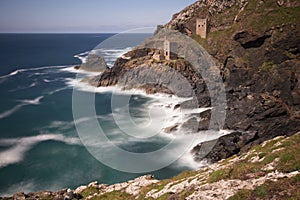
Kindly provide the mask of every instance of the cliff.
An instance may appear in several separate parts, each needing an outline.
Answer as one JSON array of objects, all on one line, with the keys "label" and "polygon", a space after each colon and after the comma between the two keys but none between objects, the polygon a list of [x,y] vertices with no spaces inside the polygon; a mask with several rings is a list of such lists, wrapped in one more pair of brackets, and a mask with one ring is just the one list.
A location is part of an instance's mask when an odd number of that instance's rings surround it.
[{"label": "cliff", "polygon": [[[196,41],[213,57],[224,83],[227,98],[226,119],[223,129],[235,130],[230,134],[222,137],[216,141],[210,141],[196,146],[192,151],[196,160],[205,160],[215,164],[197,171],[187,171],[174,178],[160,181],[150,176],[144,176],[128,182],[109,186],[95,183],[80,187],[75,190],[64,190],[56,192],[45,192],[25,194],[17,193],[14,199],[168,199],[300,199],[299,170],[299,134],[294,134],[300,131],[300,80],[300,2],[296,0],[270,0],[266,1],[258,0],[200,0],[173,16],[172,20],[161,28],[179,31]],[[102,75],[88,81],[95,86],[111,86],[121,82],[126,89],[137,88],[145,89],[147,93],[154,93],[161,92],[170,94],[175,93],[163,84],[150,84],[143,78],[153,74],[153,78],[169,78],[162,76],[169,70],[177,71],[175,80],[181,75],[187,80],[196,96],[199,107],[211,107],[211,101],[209,92],[203,78],[187,60],[175,54],[171,55],[172,60],[153,59],[158,54],[157,49],[149,48],[145,44],[144,48],[137,48],[117,60],[113,68],[105,70]],[[197,35],[195,30],[197,17],[208,19],[208,33],[205,39]],[[203,119],[194,132],[207,129],[212,112],[208,111],[199,116]],[[212,150],[207,154],[202,154],[201,147],[215,143]],[[190,128],[194,126],[192,119],[184,125]],[[190,96],[184,91],[179,89],[179,94],[183,96]],[[127,72],[133,69],[134,73],[129,76]],[[166,70],[163,66],[170,66]],[[159,29],[156,34],[160,34]]]},{"label": "cliff", "polygon": [[[208,1],[198,1],[173,16],[172,20],[160,29],[176,30],[194,39],[212,56],[217,66],[225,86],[227,103],[225,126],[219,128],[235,130],[235,132],[220,139],[211,153],[206,156],[196,151],[207,144],[199,144],[193,151],[197,160],[205,159],[212,162],[228,157],[240,152],[246,151],[252,146],[280,135],[291,135],[300,130],[300,62],[299,58],[300,42],[300,35],[299,20],[300,14],[299,1],[292,0],[248,1]],[[170,61],[162,60],[156,61],[153,56],[157,50],[139,47],[125,55],[126,59],[119,58],[112,69],[107,69],[102,76],[92,80],[92,83],[98,86],[106,86],[118,84],[118,80],[123,79],[127,71],[135,69],[139,72],[127,79],[122,85],[130,88],[134,87],[143,88],[149,93],[161,92],[173,93],[160,84],[147,84],[147,80],[134,84],[132,80],[142,79],[148,74],[150,68],[154,70],[156,74],[164,74],[169,71],[160,66],[168,66],[181,74],[187,79],[196,95],[200,107],[206,107],[211,106],[210,95],[204,80],[198,72],[193,69],[192,65],[176,55]],[[208,19],[208,33],[205,40],[195,33],[196,21],[199,17]],[[211,113],[206,113],[208,120],[200,122],[199,129],[194,131],[207,129]],[[159,29],[155,35],[160,35]]]},{"label": "cliff", "polygon": [[[299,57],[300,41],[299,20],[300,15],[299,6],[299,1],[199,1],[177,14],[165,27],[176,29],[184,33],[188,34],[202,45],[216,60],[219,65],[226,89],[227,101],[227,116],[224,128],[237,130],[243,133],[222,137],[212,152],[207,157],[210,161],[215,161],[242,151],[246,151],[251,146],[280,135],[291,135],[300,129],[300,85],[299,81],[300,75],[300,62]],[[198,15],[208,17],[209,25],[209,32],[206,39],[199,38],[190,27],[195,26],[195,19]],[[225,140],[228,145],[223,145]]]},{"label": "cliff", "polygon": [[157,180],[153,177],[149,175],[136,178],[127,182],[110,185],[100,184],[93,182],[86,186],[81,186],[74,190],[66,189],[55,192],[44,191],[35,193],[23,194],[25,193],[17,193],[12,197],[0,198],[4,200],[35,199],[77,200],[81,199],[100,200],[108,199],[109,200],[136,200],[150,199],[171,200],[180,200],[184,199],[189,200],[205,199],[218,200],[228,199],[232,200],[261,199],[300,199],[300,147],[300,132],[290,137],[277,137],[260,145],[255,146],[249,151],[238,156],[222,160],[208,167],[203,168],[196,171],[186,171],[177,176],[170,179],[162,180]]}]

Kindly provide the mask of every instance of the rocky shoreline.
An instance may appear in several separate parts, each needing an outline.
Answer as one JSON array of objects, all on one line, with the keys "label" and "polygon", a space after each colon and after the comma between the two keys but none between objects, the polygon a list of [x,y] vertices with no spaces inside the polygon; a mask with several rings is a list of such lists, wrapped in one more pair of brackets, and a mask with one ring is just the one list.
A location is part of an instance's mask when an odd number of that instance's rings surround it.
[{"label": "rocky shoreline", "polygon": [[192,200],[203,199],[207,200],[240,199],[255,199],[259,198],[268,199],[282,199],[286,198],[295,199],[299,198],[300,179],[299,152],[300,133],[297,133],[290,137],[286,137],[280,136],[256,146],[246,153],[226,159],[220,161],[207,167],[202,168],[196,171],[186,171],[175,177],[164,180],[157,180],[151,175],[142,176],[126,182],[112,185],[100,184],[96,182],[81,186],[74,190],[68,189],[61,190],[56,192],[44,191],[26,194],[22,193],[17,193],[11,197],[0,197],[3,200],[40,199],[69,200],[77,200],[84,199],[88,200],[107,199],[124,199],[128,200],[157,199],[178,200],[185,199]]},{"label": "rocky shoreline", "polygon": [[[141,177],[129,182],[108,186],[95,183],[72,190],[62,190],[57,192],[23,193],[16,194],[12,197],[0,199],[114,199],[142,199],[147,198],[158,199],[226,199],[238,194],[240,199],[267,198],[280,198],[284,196],[300,197],[282,184],[278,186],[278,192],[274,186],[274,182],[282,183],[286,182],[299,187],[299,151],[299,138],[300,124],[300,23],[299,1],[293,0],[250,1],[246,0],[241,1],[231,0],[219,1],[201,0],[174,15],[171,21],[161,28],[181,32],[199,43],[212,57],[218,70],[210,69],[219,72],[225,86],[226,98],[226,117],[224,126],[219,127],[222,123],[212,126],[218,129],[224,129],[235,130],[230,134],[226,135],[215,141],[205,142],[194,147],[192,153],[197,161],[205,161],[213,164],[208,167],[192,172],[184,173],[173,179],[158,181],[149,176]],[[101,75],[88,80],[90,84],[100,87],[114,86],[121,83],[125,89],[137,88],[144,89],[148,94],[158,93],[175,94],[170,88],[163,84],[151,83],[150,79],[142,79],[153,74],[159,75],[159,79],[168,78],[162,75],[174,70],[176,75],[171,78],[178,79],[181,75],[189,84],[192,91],[179,90],[178,94],[184,97],[190,96],[192,92],[196,96],[195,101],[177,107],[192,105],[197,108],[210,107],[212,103],[212,96],[204,79],[195,69],[192,64],[174,53],[171,60],[160,59],[156,60],[153,56],[158,53],[156,49],[147,48],[147,40],[143,49],[139,47],[129,52],[123,57],[117,59],[113,68],[105,68]],[[196,120],[190,119],[184,125],[197,132],[209,129],[212,112],[209,110],[196,116],[202,119],[200,123]],[[209,25],[209,31],[206,39],[194,33],[195,21],[198,16],[207,18]],[[255,191],[260,190],[264,185],[264,193],[261,197]],[[171,132],[178,127],[172,126],[167,131]],[[156,36],[163,33],[157,30]],[[275,191],[272,197],[268,192]],[[128,71],[135,71],[128,76]],[[213,149],[205,150],[213,145]]]},{"label": "rocky shoreline", "polygon": [[[172,20],[163,27],[159,27],[161,30],[168,29],[175,30],[187,35],[202,45],[213,58],[217,66],[225,86],[227,102],[226,119],[223,129],[235,130],[231,135],[225,136],[221,139],[231,145],[222,146],[220,142],[215,145],[214,152],[202,158],[214,162],[240,152],[246,151],[253,146],[280,135],[291,135],[300,130],[300,53],[299,13],[299,3],[295,1],[272,1],[268,3],[263,1],[245,1],[199,1],[173,16]],[[163,66],[167,66],[184,76],[188,81],[196,95],[199,108],[211,106],[211,95],[204,80],[191,64],[177,55],[173,55],[171,60],[155,60],[153,56],[156,52],[156,49],[143,48],[143,46],[125,54],[126,59],[119,58],[112,69],[106,69],[101,76],[89,81],[94,85],[101,87],[116,85],[128,75],[128,71],[135,70],[134,74],[121,83],[128,88],[134,87],[143,88],[149,93],[161,92],[168,93],[173,93],[161,84],[147,84],[148,80],[137,83],[133,81],[144,77],[148,77],[150,73],[167,74],[169,69]],[[203,39],[194,33],[191,27],[195,26],[195,18],[200,16],[207,16],[209,24],[209,32],[207,38]],[[197,124],[200,128],[195,131],[207,129],[207,120]],[[264,23],[257,27],[256,23],[264,18]],[[163,31],[157,31],[155,37]],[[150,41],[146,41],[145,48]]]}]

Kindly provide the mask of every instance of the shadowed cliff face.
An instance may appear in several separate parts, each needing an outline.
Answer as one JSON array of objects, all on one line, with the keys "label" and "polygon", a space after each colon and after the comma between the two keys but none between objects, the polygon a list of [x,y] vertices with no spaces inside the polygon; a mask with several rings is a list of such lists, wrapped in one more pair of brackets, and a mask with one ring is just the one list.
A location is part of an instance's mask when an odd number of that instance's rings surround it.
[{"label": "shadowed cliff face", "polygon": [[[155,50],[151,49],[136,49],[124,55],[132,58],[128,60],[121,58],[117,60],[113,68],[106,70],[96,81],[98,87],[109,86],[117,84],[123,86],[127,89],[137,88],[144,89],[149,94],[158,93],[174,94],[175,92],[177,96],[185,97],[189,97],[190,95],[186,89],[171,91],[168,83],[175,84],[170,81],[177,80],[180,85],[180,76],[182,76],[188,81],[190,86],[195,93],[202,107],[210,106],[210,101],[208,92],[204,81],[200,74],[192,68],[191,64],[184,60],[179,58],[175,55],[173,55],[173,60],[166,60],[156,61],[153,56]],[[93,83],[96,80],[92,80]],[[162,80],[164,81],[157,81]]]},{"label": "shadowed cliff face", "polygon": [[[225,128],[240,131],[222,138],[222,142],[218,142],[212,153],[205,157],[214,162],[218,160],[246,150],[251,146],[279,135],[291,135],[300,129],[300,47],[300,33],[299,20],[300,14],[299,1],[248,1],[198,1],[172,17],[173,18],[165,27],[177,30],[189,35],[200,43],[218,62],[226,87],[227,103],[228,107]],[[194,34],[195,20],[197,16],[209,18],[209,31],[207,39],[202,39]],[[228,145],[223,145],[225,140]],[[211,156],[218,154],[222,156]]]}]

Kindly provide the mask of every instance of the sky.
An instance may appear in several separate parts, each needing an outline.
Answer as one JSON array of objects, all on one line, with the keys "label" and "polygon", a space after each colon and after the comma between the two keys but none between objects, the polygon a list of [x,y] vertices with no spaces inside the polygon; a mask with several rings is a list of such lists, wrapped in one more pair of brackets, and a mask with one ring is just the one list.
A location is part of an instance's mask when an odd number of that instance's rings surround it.
[{"label": "sky", "polygon": [[92,33],[107,32],[114,33],[136,28],[149,27],[155,27],[159,24],[165,24],[171,19],[172,15],[189,5],[197,0],[0,0],[0,33]]}]

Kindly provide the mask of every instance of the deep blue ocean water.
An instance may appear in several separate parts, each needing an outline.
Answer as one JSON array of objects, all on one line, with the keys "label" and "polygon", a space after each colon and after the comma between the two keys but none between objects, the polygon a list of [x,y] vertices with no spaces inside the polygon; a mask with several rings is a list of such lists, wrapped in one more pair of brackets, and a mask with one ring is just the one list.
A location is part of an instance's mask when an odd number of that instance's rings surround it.
[{"label": "deep blue ocean water", "polygon": [[[127,181],[143,174],[127,173],[118,171],[106,166],[94,158],[81,143],[75,128],[72,112],[72,96],[73,88],[70,82],[75,79],[76,75],[72,70],[72,66],[82,63],[75,55],[84,55],[98,44],[114,34],[0,34],[0,167],[0,195],[7,195],[19,191],[57,190],[64,188],[73,188],[96,180],[102,183],[114,183]],[[108,92],[96,94],[95,107],[100,123],[108,130],[116,132],[114,124],[107,119],[112,111],[110,105],[112,93]],[[159,148],[166,143],[163,139],[140,143],[130,142],[125,139],[120,145],[125,149],[135,152],[145,152]],[[110,63],[122,52],[129,47],[133,47],[149,35],[136,36],[137,40],[124,40],[124,43],[117,43],[118,47],[112,47],[103,51]],[[167,178],[175,175],[188,168],[175,164],[151,173],[158,179]],[[130,102],[133,108],[137,113],[141,112],[150,98],[134,94]],[[127,95],[120,94],[119,99]],[[110,137],[119,137],[114,135]]]}]

